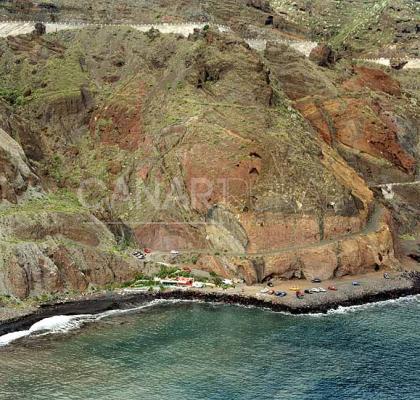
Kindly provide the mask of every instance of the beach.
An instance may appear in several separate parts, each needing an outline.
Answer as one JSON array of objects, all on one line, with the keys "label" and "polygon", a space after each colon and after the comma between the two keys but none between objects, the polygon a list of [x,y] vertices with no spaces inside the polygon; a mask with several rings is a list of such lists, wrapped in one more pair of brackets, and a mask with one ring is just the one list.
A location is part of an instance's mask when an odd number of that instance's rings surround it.
[{"label": "beach", "polygon": [[[350,276],[315,284],[305,280],[276,281],[270,290],[287,292],[287,296],[281,298],[264,293],[268,285],[263,284],[248,286],[241,284],[225,289],[219,287],[213,288],[167,288],[157,291],[148,291],[132,288],[119,289],[111,291],[103,291],[91,294],[68,296],[52,301],[38,304],[33,302],[11,307],[1,307],[0,312],[0,336],[15,331],[27,329],[35,323],[43,319],[58,315],[95,314],[110,310],[125,309],[147,303],[156,299],[199,301],[213,303],[235,304],[263,308],[293,314],[309,314],[324,313],[342,307],[346,307],[388,300],[420,293],[420,273],[416,271],[389,273],[389,279],[385,279],[383,273],[376,272],[359,276]],[[298,288],[302,291],[315,287],[322,287],[326,288],[335,285],[336,291],[328,290],[322,293],[305,294],[300,300],[292,289]],[[353,286],[354,281],[358,282],[360,286]]]}]

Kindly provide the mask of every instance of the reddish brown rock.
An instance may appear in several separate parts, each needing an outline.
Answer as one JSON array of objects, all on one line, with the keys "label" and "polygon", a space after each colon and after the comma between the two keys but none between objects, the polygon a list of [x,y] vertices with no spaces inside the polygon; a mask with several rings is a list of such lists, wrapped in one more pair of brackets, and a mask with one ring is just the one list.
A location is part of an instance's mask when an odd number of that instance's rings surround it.
[{"label": "reddish brown rock", "polygon": [[211,273],[215,273],[217,275],[221,277],[227,278],[231,277],[231,274],[229,270],[223,266],[223,265],[217,257],[208,255],[203,255],[198,259],[197,264],[196,266],[201,270]]},{"label": "reddish brown rock", "polygon": [[362,99],[346,97],[346,98],[326,100],[316,102],[310,99],[305,99],[295,105],[317,130],[322,138],[329,144],[333,138],[347,146],[379,158],[385,158],[401,169],[409,173],[413,173],[417,162],[399,143],[398,136],[394,126],[387,121],[377,110],[377,106],[366,99]]},{"label": "reddish brown rock", "polygon": [[292,251],[286,252],[273,256],[269,256],[265,258],[265,263],[264,278],[268,279],[272,277],[278,277],[286,279],[290,279],[295,278],[299,279],[302,278],[301,263],[297,252]]},{"label": "reddish brown rock", "polygon": [[163,222],[147,223],[134,227],[135,238],[139,246],[142,247],[150,248],[156,251],[185,250],[196,249],[194,250],[204,249],[208,246],[204,241],[199,229],[201,228],[193,225],[180,223]]},{"label": "reddish brown rock", "polygon": [[319,247],[310,248],[299,253],[299,258],[301,265],[303,275],[306,279],[310,280],[317,277],[323,280],[332,278],[337,267],[336,243],[332,243]]},{"label": "reddish brown rock", "polygon": [[324,219],[323,229],[324,239],[336,239],[344,235],[361,231],[364,227],[366,220],[363,216],[363,211],[361,214],[353,217],[347,216],[327,215]]},{"label": "reddish brown rock", "polygon": [[116,100],[104,106],[91,116],[90,129],[91,133],[94,137],[98,135],[101,142],[107,145],[116,145],[125,150],[134,150],[138,148],[139,144],[145,140],[143,125],[143,104],[146,91],[144,83],[141,81],[138,87],[133,87],[128,85],[124,89],[125,102],[120,102]]},{"label": "reddish brown rock", "polygon": [[[374,197],[372,192],[363,178],[357,174],[357,172],[347,164],[343,158],[329,146],[325,144],[321,144],[322,154],[321,160],[322,164],[330,170],[333,171],[338,181],[339,181],[346,187],[350,188],[352,194],[358,198],[362,203],[364,207],[360,210],[360,219],[363,225],[366,221],[369,210],[373,202]],[[354,219],[352,223],[354,223]]]},{"label": "reddish brown rock", "polygon": [[267,213],[261,213],[257,216],[251,213],[241,214],[241,222],[246,232],[249,239],[248,251],[251,252],[267,251],[281,248],[297,244],[312,243],[319,241],[320,237],[319,226],[319,222],[316,216],[298,214],[289,216],[266,212]]},{"label": "reddish brown rock", "polygon": [[302,114],[312,125],[317,131],[319,135],[327,144],[332,145],[333,141],[333,130],[331,125],[332,121],[327,118],[322,106],[322,102],[315,100],[310,96],[295,103],[295,106]]},{"label": "reddish brown rock", "polygon": [[353,68],[356,76],[346,81],[342,85],[344,89],[351,91],[357,91],[366,88],[376,91],[380,91],[395,96],[401,96],[401,88],[399,82],[394,79],[382,70],[360,66],[357,66]]},{"label": "reddish brown rock", "polygon": [[[244,204],[248,201],[250,190],[258,179],[263,167],[263,163],[261,159],[257,157],[249,157],[245,159],[237,161],[232,158],[232,154],[242,154],[247,155],[246,149],[241,149],[242,144],[240,140],[233,141],[229,140],[216,146],[210,146],[204,143],[196,144],[183,154],[183,166],[185,173],[185,180],[187,188],[191,201],[191,205],[193,209],[201,211],[206,211],[214,205],[220,203],[236,205]],[[208,168],[210,164],[213,168]]]},{"label": "reddish brown rock", "polygon": [[393,246],[393,241],[391,231],[386,223],[382,223],[378,231],[370,233],[366,235],[361,235],[355,238],[340,242],[340,253],[338,254],[339,266],[334,276],[352,275],[382,267],[392,268],[399,264],[395,258]]},{"label": "reddish brown rock", "polygon": [[327,67],[335,63],[335,55],[333,50],[328,46],[324,44],[320,44],[312,50],[310,54],[309,59],[314,62],[318,65],[323,67]]},{"label": "reddish brown rock", "polygon": [[394,268],[399,265],[394,255],[393,241],[391,232],[387,222],[388,214],[383,212],[378,224],[377,228],[368,233],[362,233],[349,236],[335,242],[316,245],[305,248],[287,251],[274,255],[269,255],[265,257],[264,277],[299,278],[303,277],[310,279],[317,277],[324,279],[329,279],[346,275],[360,274],[380,268]]}]

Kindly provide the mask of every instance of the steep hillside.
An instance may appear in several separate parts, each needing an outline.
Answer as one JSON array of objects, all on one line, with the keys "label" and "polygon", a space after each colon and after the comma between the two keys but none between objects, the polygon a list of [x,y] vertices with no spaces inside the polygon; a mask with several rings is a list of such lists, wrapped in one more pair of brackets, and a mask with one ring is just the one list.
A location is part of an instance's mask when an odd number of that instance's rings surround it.
[{"label": "steep hillside", "polygon": [[420,11],[418,2],[410,0],[357,0],[353,1],[345,0],[328,0],[316,1],[300,0],[296,1],[284,0],[271,0],[270,3],[275,11],[291,22],[309,27],[313,39],[319,41],[328,41],[335,47],[356,53],[362,56],[368,55],[375,56],[385,56],[407,54],[415,57],[419,56],[419,43],[418,39]]},{"label": "steep hillside", "polygon": [[[0,18],[7,19],[23,19],[49,21],[78,21],[104,23],[156,23],[207,22],[227,25],[238,31],[247,32],[250,26],[273,29],[286,34],[302,34],[306,32],[305,27],[289,22],[280,15],[275,14],[267,0],[210,0],[206,1],[196,0],[171,1],[163,0],[115,0],[111,1],[105,0],[85,0],[81,1],[57,0],[46,2],[39,2],[7,0],[0,2]],[[268,20],[270,25],[266,26]]]},{"label": "steep hillside", "polygon": [[[45,35],[31,34],[0,39],[0,135],[0,175],[2,202],[0,208],[0,293],[24,297],[69,290],[83,291],[131,280],[140,273],[148,274],[163,262],[175,262],[169,251],[181,251],[176,263],[255,283],[272,278],[329,278],[400,266],[393,253],[396,234],[416,234],[419,214],[417,186],[398,189],[384,198],[378,184],[393,182],[414,182],[418,173],[418,92],[405,71],[386,72],[343,60],[330,68],[322,68],[283,44],[269,42],[264,53],[252,50],[236,32],[220,33],[206,27],[187,38],[155,31],[143,33],[127,27],[97,27]],[[153,254],[145,263],[131,256],[133,249],[152,248]],[[242,4],[240,19],[263,11],[255,1],[249,6]],[[81,13],[79,7],[67,5],[66,12]],[[215,9],[223,16],[220,2]]]}]

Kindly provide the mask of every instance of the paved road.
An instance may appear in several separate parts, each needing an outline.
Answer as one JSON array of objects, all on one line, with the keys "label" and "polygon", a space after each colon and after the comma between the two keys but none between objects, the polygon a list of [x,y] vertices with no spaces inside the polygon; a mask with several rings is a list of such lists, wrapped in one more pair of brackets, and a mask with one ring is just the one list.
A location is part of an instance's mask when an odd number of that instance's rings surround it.
[{"label": "paved road", "polygon": [[[379,228],[379,222],[383,214],[384,210],[381,206],[377,206],[371,216],[368,222],[362,230],[357,232],[342,235],[342,236],[331,239],[322,240],[317,242],[290,245],[275,249],[251,253],[247,252],[239,252],[225,251],[210,249],[194,249],[186,251],[179,251],[180,255],[185,255],[189,256],[198,255],[219,255],[229,257],[251,257],[274,256],[287,252],[298,251],[320,247],[334,243],[339,241],[356,237],[363,234],[364,235],[369,233],[376,232]],[[148,261],[154,261],[154,259],[163,256],[171,255],[170,252],[156,251],[151,254],[148,258]]]}]

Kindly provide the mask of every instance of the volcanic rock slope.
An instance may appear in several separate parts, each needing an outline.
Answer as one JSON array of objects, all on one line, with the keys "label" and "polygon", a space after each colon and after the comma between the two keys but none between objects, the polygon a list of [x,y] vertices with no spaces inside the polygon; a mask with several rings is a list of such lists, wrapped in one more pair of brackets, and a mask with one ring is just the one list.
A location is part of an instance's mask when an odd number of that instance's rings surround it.
[{"label": "volcanic rock slope", "polygon": [[305,27],[288,21],[279,14],[274,13],[268,0],[209,0],[205,1],[197,0],[182,0],[178,1],[158,0],[85,0],[81,1],[57,0],[50,2],[3,0],[0,4],[0,14],[3,19],[19,19],[40,20],[49,22],[54,21],[81,21],[93,23],[151,23],[156,24],[160,23],[205,22],[228,25],[236,30],[247,30],[248,25],[253,25],[261,27],[265,26],[267,19],[271,16],[273,25],[279,28],[284,32],[299,33],[306,31]]},{"label": "volcanic rock slope", "polygon": [[221,34],[209,29],[186,38],[154,32],[142,33],[129,28],[97,27],[40,36],[24,35],[0,40],[0,138],[0,176],[2,204],[0,210],[0,293],[23,298],[61,291],[82,291],[128,281],[140,273],[148,274],[155,267],[152,262],[140,262],[129,255],[134,248],[149,247],[157,253],[182,250],[181,263],[244,280],[250,284],[273,277],[327,278],[400,265],[394,254],[396,234],[414,235],[418,226],[418,186],[396,188],[384,199],[377,183],[415,181],[418,170],[418,91],[408,71],[386,72],[343,60],[332,69],[321,68],[282,44],[269,44],[264,54],[252,50],[237,33]]},{"label": "volcanic rock slope", "polygon": [[413,57],[419,57],[419,36],[420,7],[418,1],[410,0],[292,0],[271,0],[270,3],[273,9],[289,22],[308,27],[311,37],[317,41],[327,41],[336,48],[345,48],[349,53],[358,54],[363,56],[386,57],[401,54]]}]

